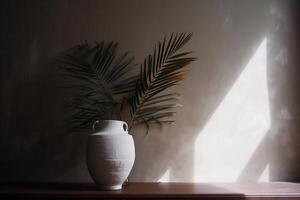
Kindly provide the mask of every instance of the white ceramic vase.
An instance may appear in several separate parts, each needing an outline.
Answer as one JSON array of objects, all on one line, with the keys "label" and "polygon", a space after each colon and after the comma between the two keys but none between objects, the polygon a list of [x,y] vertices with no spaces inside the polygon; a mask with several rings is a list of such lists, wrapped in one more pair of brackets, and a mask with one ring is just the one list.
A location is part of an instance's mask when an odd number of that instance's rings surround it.
[{"label": "white ceramic vase", "polygon": [[97,185],[99,189],[106,190],[117,190],[122,188],[122,185],[128,177],[131,170],[133,166],[135,158],[135,153],[134,142],[132,136],[128,134],[128,126],[126,122],[114,120],[103,120],[101,121],[96,121],[93,127],[94,133],[90,134],[88,139],[87,154],[87,163],[88,169],[93,179]]}]

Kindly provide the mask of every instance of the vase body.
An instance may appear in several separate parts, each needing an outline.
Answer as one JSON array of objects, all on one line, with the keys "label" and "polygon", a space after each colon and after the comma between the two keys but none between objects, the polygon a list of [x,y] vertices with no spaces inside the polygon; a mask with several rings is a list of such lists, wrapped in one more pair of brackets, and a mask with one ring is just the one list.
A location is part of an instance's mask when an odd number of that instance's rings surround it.
[{"label": "vase body", "polygon": [[89,135],[88,141],[87,152],[87,163],[88,169],[93,179],[97,185],[99,189],[106,190],[117,190],[122,188],[122,185],[128,177],[131,170],[133,166],[135,158],[135,153],[134,142],[132,136],[128,134],[126,122],[114,120],[104,120],[102,121],[97,121],[97,128],[95,128],[95,133]]}]

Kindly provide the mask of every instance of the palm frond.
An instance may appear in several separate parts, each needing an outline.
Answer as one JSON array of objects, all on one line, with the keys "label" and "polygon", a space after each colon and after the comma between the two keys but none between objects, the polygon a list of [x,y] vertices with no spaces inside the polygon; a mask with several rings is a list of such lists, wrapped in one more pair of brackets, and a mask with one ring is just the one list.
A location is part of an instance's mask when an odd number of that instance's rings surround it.
[{"label": "palm frond", "polygon": [[174,122],[174,120],[170,119],[176,112],[172,110],[180,105],[177,103],[179,96],[177,93],[169,93],[162,95],[157,95],[176,85],[185,78],[186,74],[188,71],[187,66],[197,58],[193,57],[188,57],[191,52],[178,52],[191,38],[192,34],[180,33],[182,34],[172,34],[169,39],[164,38],[164,40],[157,45],[154,50],[154,53],[146,57],[140,67],[140,72],[135,82],[136,91],[128,97],[128,101],[131,107],[131,122],[129,126],[131,127],[136,124],[145,123],[149,128],[149,124],[156,123],[161,124]]},{"label": "palm frond", "polygon": [[92,47],[87,44],[77,46],[73,48],[62,58],[61,75],[74,79],[64,88],[76,91],[74,96],[69,103],[69,107],[71,111],[66,120],[70,126],[69,130],[75,132],[90,128],[93,122],[97,119],[121,119],[121,112],[123,108],[129,105],[130,110],[124,109],[124,111],[130,113],[131,119],[129,123],[130,129],[133,125],[142,123],[146,125],[148,131],[151,124],[157,124],[174,123],[172,117],[176,114],[175,109],[181,105],[178,102],[181,96],[177,93],[168,93],[168,89],[179,84],[185,77],[189,70],[187,66],[196,59],[189,56],[192,52],[181,52],[182,47],[189,41],[192,35],[184,33],[173,34],[168,38],[164,38],[162,42],[159,42],[155,48],[153,54],[147,56],[141,65],[139,74],[128,77],[128,71],[134,67],[133,57],[130,57],[128,51],[117,57],[117,51],[118,43],[112,42],[105,44],[104,42],[96,43]]},{"label": "palm frond", "polygon": [[134,90],[135,85],[129,82],[133,81],[126,78],[127,73],[133,66],[133,57],[130,57],[128,52],[118,57],[116,53],[118,45],[117,43],[113,42],[106,44],[102,42],[100,43],[96,43],[92,48],[87,44],[83,45],[79,45],[73,48],[64,55],[62,59],[61,74],[63,76],[71,77],[74,81],[63,88],[75,90],[78,94],[70,102],[70,108],[73,112],[67,117],[69,124],[72,124],[71,129],[73,131],[89,128],[93,120],[100,119],[119,118],[119,109],[120,103],[116,96],[117,95],[123,95]]}]

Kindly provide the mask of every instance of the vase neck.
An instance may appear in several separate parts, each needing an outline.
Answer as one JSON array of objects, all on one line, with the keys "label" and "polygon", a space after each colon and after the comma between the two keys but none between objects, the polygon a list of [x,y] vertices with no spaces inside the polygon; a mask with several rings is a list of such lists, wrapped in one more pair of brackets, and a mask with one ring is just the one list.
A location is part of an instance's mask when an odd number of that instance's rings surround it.
[{"label": "vase neck", "polygon": [[100,132],[104,134],[118,134],[127,133],[128,129],[127,127],[128,127],[126,122],[117,120],[100,120],[96,125],[96,129],[95,127],[96,132]]}]

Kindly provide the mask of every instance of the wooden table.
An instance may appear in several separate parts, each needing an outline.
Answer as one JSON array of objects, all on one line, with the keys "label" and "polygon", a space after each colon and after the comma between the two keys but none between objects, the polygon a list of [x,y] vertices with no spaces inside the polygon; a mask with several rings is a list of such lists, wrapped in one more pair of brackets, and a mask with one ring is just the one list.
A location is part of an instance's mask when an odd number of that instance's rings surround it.
[{"label": "wooden table", "polygon": [[34,183],[20,184],[12,183],[8,184],[0,183],[0,199],[25,199],[23,198],[32,199],[230,199],[261,200],[265,199],[267,200],[274,199],[278,200],[289,199],[300,200],[300,183],[273,182],[271,183],[131,183],[128,185],[123,187],[123,189],[118,191],[98,191],[95,185],[88,183],[77,184],[59,183]]}]

